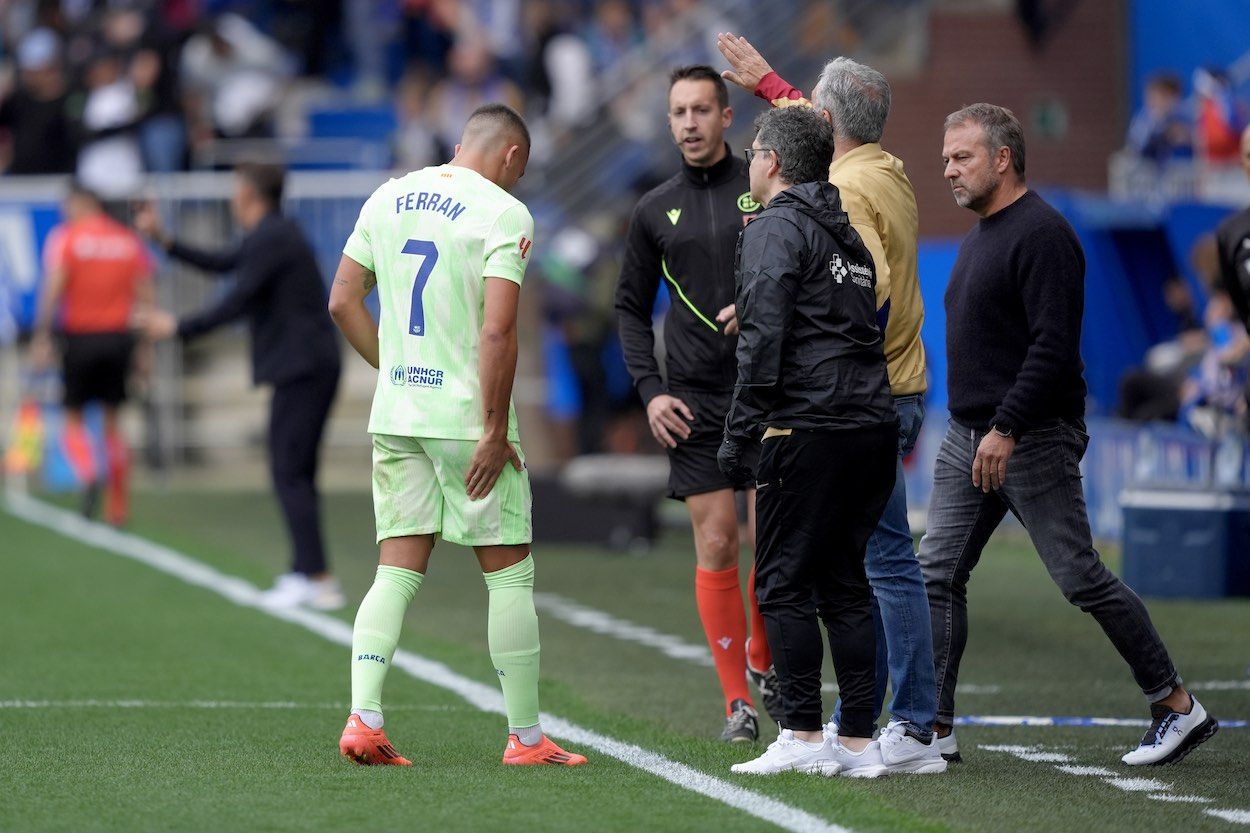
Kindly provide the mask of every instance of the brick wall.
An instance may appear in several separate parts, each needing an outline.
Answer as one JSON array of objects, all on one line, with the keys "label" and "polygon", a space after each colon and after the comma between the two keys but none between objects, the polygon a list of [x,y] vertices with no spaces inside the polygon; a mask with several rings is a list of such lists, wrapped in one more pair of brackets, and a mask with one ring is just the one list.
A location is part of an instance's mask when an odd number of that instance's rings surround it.
[{"label": "brick wall", "polygon": [[[941,175],[942,123],[946,115],[967,104],[984,101],[1010,107],[1022,121],[1026,135],[1028,177],[1031,185],[1059,185],[1104,190],[1108,155],[1121,146],[1127,117],[1124,93],[1125,66],[1124,15],[1121,0],[1078,0],[1074,10],[1039,50],[1033,48],[1015,15],[998,11],[934,10],[930,23],[929,52],[922,72],[914,77],[891,76],[894,104],[882,145],[903,160],[916,190],[922,236],[962,235],[973,223],[973,214],[956,206]],[[1066,130],[1055,139],[1042,135],[1035,120],[1037,108],[1048,101],[1058,102],[1066,116]]]}]

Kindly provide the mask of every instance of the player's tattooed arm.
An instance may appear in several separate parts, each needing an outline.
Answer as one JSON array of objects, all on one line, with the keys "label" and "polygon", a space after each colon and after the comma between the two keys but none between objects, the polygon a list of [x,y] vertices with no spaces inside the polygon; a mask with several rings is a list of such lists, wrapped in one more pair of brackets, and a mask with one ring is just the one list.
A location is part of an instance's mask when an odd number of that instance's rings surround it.
[{"label": "player's tattooed arm", "polygon": [[331,288],[329,303],[329,312],[335,323],[355,350],[373,366],[379,367],[379,348],[377,325],[364,302],[376,282],[374,273],[345,254],[341,260]]}]

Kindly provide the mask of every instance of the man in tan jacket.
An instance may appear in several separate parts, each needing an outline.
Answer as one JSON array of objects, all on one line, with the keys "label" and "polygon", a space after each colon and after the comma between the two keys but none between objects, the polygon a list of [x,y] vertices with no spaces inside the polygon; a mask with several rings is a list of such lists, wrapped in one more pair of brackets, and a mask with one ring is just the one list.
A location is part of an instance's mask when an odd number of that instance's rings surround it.
[{"label": "man in tan jacket", "polygon": [[844,57],[826,64],[810,100],[778,76],[745,37],[721,34],[717,46],[732,66],[722,77],[776,106],[809,106],[819,111],[834,126],[835,146],[829,181],[839,189],[842,208],[872,255],[877,275],[878,322],[884,332],[889,379],[900,421],[898,468],[895,489],[866,551],[866,569],[875,598],[874,612],[877,626],[877,703],[880,708],[887,680],[892,678],[895,694],[890,709],[893,718],[881,736],[883,762],[890,771],[941,771],[931,763],[940,752],[932,731],[936,710],[936,691],[927,597],[908,522],[902,460],[915,445],[924,417],[923,395],[927,387],[925,353],[920,334],[924,314],[917,273],[918,218],[914,193],[901,161],[884,151],[879,143],[890,109],[890,86],[882,73]]}]

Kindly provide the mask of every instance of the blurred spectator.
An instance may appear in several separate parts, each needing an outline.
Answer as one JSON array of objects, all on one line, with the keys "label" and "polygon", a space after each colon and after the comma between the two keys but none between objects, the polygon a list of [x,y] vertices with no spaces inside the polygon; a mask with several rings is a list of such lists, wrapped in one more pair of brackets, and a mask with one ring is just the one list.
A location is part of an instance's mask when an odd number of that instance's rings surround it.
[{"label": "blurred spectator", "polygon": [[430,95],[427,116],[439,142],[443,158],[450,158],[470,114],[480,105],[492,102],[502,102],[519,111],[523,110],[522,95],[516,85],[501,75],[487,43],[478,36],[466,36],[457,41],[449,56],[449,75],[436,84]]},{"label": "blurred spectator", "polygon": [[78,179],[89,189],[107,200],[134,196],[142,183],[143,167],[138,137],[140,114],[135,86],[123,73],[122,59],[117,53],[105,50],[99,53],[90,61],[85,70],[86,96],[81,122],[86,134],[79,151],[77,167]]},{"label": "blurred spectator", "polygon": [[214,136],[229,138],[251,138],[272,136],[273,132],[273,116],[289,73],[288,59],[276,42],[262,33],[244,18],[234,14],[224,14],[206,26],[186,43],[182,54],[181,65],[193,146],[202,145]]},{"label": "blurred spectator", "polygon": [[557,8],[550,0],[538,0],[525,5],[525,30],[531,34],[530,48],[525,61],[529,69],[524,81],[529,92],[536,100],[537,109],[546,118],[546,126],[559,135],[588,121],[598,109],[599,102],[592,57],[585,43],[577,36],[569,32],[567,20],[561,17]]},{"label": "blurred spectator", "polygon": [[60,39],[48,28],[39,28],[30,32],[19,42],[16,55],[19,74],[16,88],[0,101],[0,131],[6,132],[10,150],[10,160],[6,172],[12,174],[64,174],[74,171],[76,152],[75,139],[76,129],[70,114],[69,89],[62,61]]},{"label": "blurred spectator", "polygon": [[1233,305],[1226,291],[1218,290],[1212,294],[1207,306],[1205,322],[1209,345],[1200,362],[1191,372],[1182,389],[1181,416],[1191,427],[1209,437],[1220,437],[1244,420],[1246,409],[1247,356],[1250,352],[1250,337],[1235,315]]},{"label": "blurred spectator", "polygon": [[1237,98],[1230,79],[1224,71],[1219,69],[1198,69],[1194,75],[1194,88],[1199,100],[1197,124],[1197,143],[1204,159],[1211,163],[1221,165],[1237,162],[1240,133],[1246,125],[1246,109],[1244,103]]},{"label": "blurred spectator", "polygon": [[106,12],[101,29],[106,44],[123,56],[130,82],[134,85],[137,104],[143,119],[137,131],[146,170],[156,172],[174,171],[185,167],[186,137],[177,80],[177,42],[154,14],[145,14],[137,8],[125,6]]},{"label": "blurred spectator", "polygon": [[1182,107],[1182,89],[1180,80],[1170,73],[1153,77],[1147,84],[1142,107],[1133,118],[1128,131],[1127,146],[1139,156],[1162,166],[1176,158],[1193,156],[1193,139],[1191,129]]},{"label": "blurred spectator", "polygon": [[396,94],[399,126],[394,141],[394,153],[395,165],[402,170],[411,171],[438,164],[441,160],[437,138],[429,125],[426,109],[429,92],[429,83],[425,73],[419,70],[407,72],[400,82]]},{"label": "blurred spectator", "polygon": [[606,72],[615,66],[630,50],[643,43],[643,31],[635,20],[630,4],[625,0],[602,0],[596,6],[592,22],[583,30],[583,37],[597,71]]},{"label": "blurred spectator", "polygon": [[1182,386],[1191,370],[1200,362],[1208,344],[1206,332],[1198,316],[1193,294],[1182,278],[1174,275],[1163,284],[1164,302],[1176,316],[1178,333],[1175,338],[1153,346],[1147,351],[1143,364],[1127,371],[1121,379],[1119,390],[1120,399],[1116,414],[1122,418],[1135,421],[1176,421],[1180,411]]},{"label": "blurred spectator", "polygon": [[405,18],[404,51],[409,61],[432,70],[441,70],[446,66],[460,17],[459,0],[399,0]]}]

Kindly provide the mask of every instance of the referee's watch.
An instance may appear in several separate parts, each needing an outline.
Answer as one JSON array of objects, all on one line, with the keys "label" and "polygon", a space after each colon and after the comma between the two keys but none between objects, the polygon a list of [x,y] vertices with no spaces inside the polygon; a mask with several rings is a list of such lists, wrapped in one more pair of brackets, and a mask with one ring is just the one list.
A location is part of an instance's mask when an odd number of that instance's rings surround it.
[{"label": "referee's watch", "polygon": [[1014,439],[1015,434],[1014,429],[1009,426],[1002,426],[998,424],[992,425],[992,431],[996,434],[1001,437]]}]

